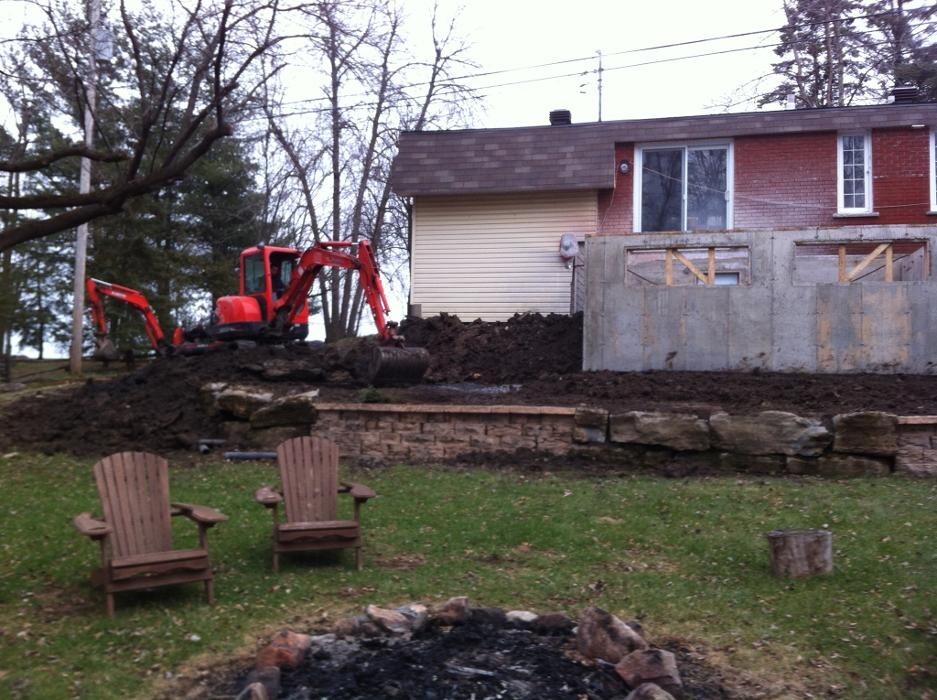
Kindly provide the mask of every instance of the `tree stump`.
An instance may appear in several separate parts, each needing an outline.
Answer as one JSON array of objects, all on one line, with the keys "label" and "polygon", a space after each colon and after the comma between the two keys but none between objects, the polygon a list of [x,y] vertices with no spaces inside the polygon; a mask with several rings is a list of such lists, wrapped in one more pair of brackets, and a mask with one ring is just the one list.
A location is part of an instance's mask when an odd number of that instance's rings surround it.
[{"label": "tree stump", "polygon": [[820,574],[832,573],[833,567],[832,533],[826,530],[812,529],[785,529],[772,531],[766,534],[770,548],[772,572],[776,577],[805,577]]}]

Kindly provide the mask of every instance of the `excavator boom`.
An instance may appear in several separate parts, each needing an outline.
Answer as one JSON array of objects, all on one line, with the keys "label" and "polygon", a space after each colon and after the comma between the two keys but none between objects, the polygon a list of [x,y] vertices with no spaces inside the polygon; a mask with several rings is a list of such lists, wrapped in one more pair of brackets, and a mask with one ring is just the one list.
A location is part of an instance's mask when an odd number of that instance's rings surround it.
[{"label": "excavator boom", "polygon": [[159,351],[168,345],[156,315],[146,298],[141,292],[128,287],[91,278],[86,279],[86,295],[95,327],[95,356],[104,359],[115,359],[117,353],[112,341],[107,337],[107,323],[104,308],[104,297],[114,298],[125,303],[140,312],[143,318],[145,331],[154,349]]}]

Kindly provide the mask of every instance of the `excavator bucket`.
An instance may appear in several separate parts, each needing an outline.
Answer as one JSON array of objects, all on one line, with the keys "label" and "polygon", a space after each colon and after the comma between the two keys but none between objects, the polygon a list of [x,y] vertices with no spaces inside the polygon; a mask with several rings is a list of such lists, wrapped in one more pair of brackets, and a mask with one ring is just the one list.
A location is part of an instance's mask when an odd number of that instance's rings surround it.
[{"label": "excavator bucket", "polygon": [[375,386],[409,385],[420,383],[430,363],[430,353],[425,348],[412,348],[393,346],[374,346],[370,354],[365,377],[369,383]]},{"label": "excavator bucket", "polygon": [[120,355],[112,340],[105,336],[95,336],[95,348],[93,354],[93,359],[105,361],[113,361],[119,359]]}]

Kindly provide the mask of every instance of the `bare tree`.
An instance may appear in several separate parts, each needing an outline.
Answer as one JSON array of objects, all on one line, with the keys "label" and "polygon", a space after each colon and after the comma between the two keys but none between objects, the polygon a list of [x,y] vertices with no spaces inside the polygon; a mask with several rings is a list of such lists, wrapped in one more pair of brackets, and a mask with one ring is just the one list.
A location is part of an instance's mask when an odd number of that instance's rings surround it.
[{"label": "bare tree", "polygon": [[[406,249],[405,209],[392,199],[389,176],[400,130],[421,130],[432,124],[451,119],[475,99],[472,93],[453,76],[458,67],[472,65],[466,60],[467,47],[456,36],[454,20],[439,28],[437,12],[432,16],[432,57],[421,62],[408,54],[403,39],[404,18],[397,9],[375,0],[352,8],[329,2],[312,3],[299,8],[307,27],[305,42],[298,50],[324,68],[318,76],[321,82],[321,98],[310,100],[311,109],[301,110],[305,123],[297,126],[284,104],[268,101],[264,106],[270,131],[291,169],[290,186],[303,207],[306,240],[370,241],[379,263],[387,269]],[[357,334],[364,300],[353,275],[334,269],[320,276],[318,291],[328,341]]]},{"label": "bare tree", "polygon": [[[171,17],[148,11],[132,14],[123,0],[119,3],[120,41],[125,50],[119,58],[129,64],[133,84],[110,86],[97,110],[119,110],[124,119],[108,121],[128,133],[117,135],[102,131],[95,136],[103,148],[91,151],[76,143],[44,153],[12,152],[0,161],[0,171],[32,173],[62,159],[83,156],[111,165],[105,185],[82,195],[74,190],[33,194],[0,194],[0,208],[8,212],[0,236],[0,251],[122,210],[129,200],[160,189],[182,177],[218,140],[232,133],[232,125],[260,85],[277,72],[276,68],[263,72],[255,70],[259,58],[283,39],[274,32],[280,0],[225,0],[221,3],[175,0]],[[21,36],[32,63],[20,78],[27,88],[54,94],[59,109],[77,118],[85,104],[88,52],[86,22],[68,4],[51,1],[41,6],[46,20]],[[0,70],[12,79],[17,73],[6,63]],[[111,143],[130,143],[126,151],[108,148]],[[10,212],[25,213],[14,218]]]}]

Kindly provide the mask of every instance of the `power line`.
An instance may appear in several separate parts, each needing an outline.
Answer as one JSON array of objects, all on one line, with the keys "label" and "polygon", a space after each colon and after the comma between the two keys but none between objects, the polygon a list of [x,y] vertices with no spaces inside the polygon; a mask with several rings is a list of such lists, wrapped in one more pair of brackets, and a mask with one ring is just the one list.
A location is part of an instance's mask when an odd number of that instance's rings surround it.
[{"label": "power line", "polygon": [[[780,42],[773,44],[762,44],[674,57],[670,57],[611,67],[603,67],[603,72],[616,71],[686,60],[756,50],[768,49],[800,43],[801,42]],[[474,88],[478,92],[500,88],[582,76],[595,73],[595,69],[587,71],[580,71],[500,83]],[[331,108],[322,107],[278,113],[272,116],[280,118],[330,112]],[[376,106],[374,102],[361,102],[343,109],[351,109]],[[283,104],[294,104],[325,100],[328,98],[312,98]],[[429,83],[414,83],[400,88],[401,91],[415,87],[420,87]],[[246,122],[262,121],[267,117],[252,117],[241,121]],[[879,46],[888,44],[888,40],[871,44],[869,46]],[[928,24],[929,22],[908,25],[912,28]],[[352,94],[348,97],[366,96],[370,93]],[[876,30],[870,30],[861,34],[873,34]],[[589,60],[595,60],[594,56]]]},{"label": "power line", "polygon": [[[746,37],[795,29],[800,29],[827,24],[834,24],[874,18],[893,14],[889,12],[881,12],[851,17],[816,21],[799,24],[701,38],[642,47],[607,53],[603,51],[604,57],[627,55]],[[596,54],[542,63],[473,73],[451,77],[450,81],[468,80],[481,77],[487,77],[514,72],[520,72],[596,60]],[[328,97],[317,97],[281,103],[285,105],[300,104],[311,102],[327,101]],[[795,42],[781,42],[776,44],[760,45],[737,50],[746,50],[762,48],[769,48]],[[428,85],[425,81],[402,86],[401,90]],[[716,55],[712,53],[692,55],[686,58]],[[570,77],[584,73],[569,73],[556,77]],[[932,24],[929,22],[922,22],[908,27]],[[521,84],[526,81],[503,83],[509,85]],[[661,62],[683,59],[660,59]],[[530,79],[533,83],[542,79]],[[873,33],[875,29],[862,34]],[[650,62],[633,65],[646,65]]]}]

